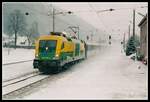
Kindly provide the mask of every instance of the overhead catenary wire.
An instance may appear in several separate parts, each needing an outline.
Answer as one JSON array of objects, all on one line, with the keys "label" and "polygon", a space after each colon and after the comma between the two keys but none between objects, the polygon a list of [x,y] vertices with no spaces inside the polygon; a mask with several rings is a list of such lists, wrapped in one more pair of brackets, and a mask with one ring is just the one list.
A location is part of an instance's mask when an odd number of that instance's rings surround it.
[{"label": "overhead catenary wire", "polygon": [[[95,12],[97,15],[99,19],[98,18],[98,21],[105,27],[103,28],[107,28],[109,27],[105,24],[104,23],[102,20],[102,19],[99,18],[101,18],[100,15],[98,13],[99,10],[95,10],[90,4],[90,7],[94,10],[82,11],[75,11],[75,13],[86,12]],[[45,12],[43,12],[31,7],[27,8],[30,9],[32,14],[37,14],[35,13],[36,11],[39,15],[48,16],[48,11],[49,13],[51,9],[50,9]],[[121,10],[134,9],[130,7],[131,8],[117,8],[114,10]],[[141,6],[139,7],[134,7],[135,9],[140,8],[144,8],[149,6]],[[50,16],[48,17],[52,17],[51,14],[49,14]],[[110,9],[105,9],[108,10]],[[107,31],[106,29],[105,31]],[[24,5],[25,5],[25,4],[24,3]],[[102,10],[101,9],[101,11],[102,11]],[[35,11],[35,12],[34,13],[34,11]],[[30,13],[30,12],[29,11],[29,13]],[[68,23],[67,22],[67,24],[68,24]]]},{"label": "overhead catenary wire", "polygon": [[[52,14],[53,16],[52,11],[53,6],[55,8],[57,12],[55,13],[56,15],[59,14],[63,14],[62,9],[60,13],[58,10],[58,9],[57,9],[51,4],[50,6],[52,7],[48,9],[47,10],[46,12],[42,12],[38,10],[31,7],[27,8],[30,10],[29,13],[30,15],[30,13],[34,15],[38,15],[36,14],[43,16],[52,18],[53,17]],[[67,22],[60,19],[56,19],[58,20],[65,23],[66,25],[70,25],[71,24]],[[25,6],[25,5],[24,4],[24,6]],[[59,9],[59,10],[60,10],[61,9]],[[66,13],[66,12],[65,11],[65,13]]]},{"label": "overhead catenary wire", "polygon": [[[133,10],[134,9],[142,8],[143,9],[143,8],[147,8],[148,6],[130,7],[130,8],[116,8],[114,9],[115,8],[105,9],[105,10],[95,10],[94,7],[90,3],[88,3],[89,5],[93,10],[92,12],[95,12],[97,15],[99,19],[99,21],[101,21],[102,24],[105,28],[108,28],[108,26],[107,26],[103,23],[102,18],[99,15],[100,12],[110,11],[111,12],[111,11],[117,11],[117,10]],[[139,12],[137,12],[139,14]],[[108,31],[108,29],[106,31]],[[91,12],[91,11],[90,11]]]},{"label": "overhead catenary wire", "polygon": [[[111,11],[111,9],[114,9],[112,8],[108,8],[110,9],[102,10],[94,10],[96,11],[90,10],[83,10],[75,11],[75,13],[83,13],[86,12],[84,13],[89,12],[95,12],[95,11],[99,13],[99,12],[104,11]],[[128,8],[114,8],[116,9],[112,10],[113,11],[116,10],[114,11],[119,10],[125,10],[129,9],[129,10],[133,9],[137,9],[141,8],[141,9],[149,7],[147,6],[141,6],[139,7],[134,7],[130,8],[132,7]]]},{"label": "overhead catenary wire", "polygon": [[91,9],[93,9],[93,10],[96,14],[98,18],[99,26],[100,24],[100,23],[104,26],[105,31],[108,35],[109,33],[107,29],[105,29],[105,28],[109,28],[100,20],[100,17],[94,7],[89,3],[88,4]]},{"label": "overhead catenary wire", "polygon": [[[22,13],[26,15],[27,12],[28,14],[28,16],[33,17],[31,18],[35,19],[35,17],[39,20],[40,20],[38,16],[37,18],[37,15],[42,15],[40,16],[48,17],[52,18],[51,14],[52,16],[52,7],[55,7],[51,5],[51,7],[46,9],[44,8],[43,7],[44,10],[43,11],[41,10],[36,9],[36,8],[31,5],[32,6],[28,5],[28,7],[26,7],[27,5],[23,3],[22,2],[22,7],[27,8],[22,10],[24,11],[21,10]],[[55,8],[57,12],[55,13],[56,15],[58,14],[62,15],[61,14],[68,13],[68,12],[63,10],[61,9]],[[66,29],[68,24],[68,27],[70,25],[74,25],[68,21],[65,21],[59,18],[60,19],[57,19],[58,22],[62,22],[66,24],[66,28],[65,26]],[[2,13],[7,13],[5,12],[4,12]],[[64,13],[62,12],[64,11]],[[62,16],[64,16],[63,14]],[[48,5],[47,6],[48,8]]]}]

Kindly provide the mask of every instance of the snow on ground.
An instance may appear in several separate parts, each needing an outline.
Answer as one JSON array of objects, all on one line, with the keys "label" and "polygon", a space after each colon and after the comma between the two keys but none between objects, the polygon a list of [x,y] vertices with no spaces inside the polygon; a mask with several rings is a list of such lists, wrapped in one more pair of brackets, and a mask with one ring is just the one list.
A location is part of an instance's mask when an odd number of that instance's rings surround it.
[{"label": "snow on ground", "polygon": [[[34,71],[38,71],[38,70],[33,68],[33,61],[31,61],[29,62],[20,63],[9,65],[3,65],[2,68],[2,79],[3,81],[15,78],[25,74],[30,73]],[[8,56],[8,48],[3,48],[3,64],[13,62],[23,61],[26,60],[30,60],[34,59],[34,50],[32,49],[10,49],[10,52]],[[97,50],[92,50],[88,52],[88,56],[90,56],[95,54]]]},{"label": "snow on ground", "polygon": [[8,80],[11,79],[24,75],[32,72],[37,71],[37,70],[33,68],[33,61],[28,62],[21,63],[10,65],[2,66],[2,81]]},{"label": "snow on ground", "polygon": [[135,62],[127,57],[122,53],[121,52],[120,45],[116,44],[112,44],[110,47],[104,50],[100,50],[100,52],[90,57],[86,60],[81,63],[77,64],[69,69],[65,72],[56,75],[56,79],[51,81],[46,84],[32,90],[24,96],[19,98],[26,99],[148,99],[148,67],[139,62]]},{"label": "snow on ground", "polygon": [[[14,62],[22,61],[26,60],[30,60],[34,59],[34,50],[32,49],[23,49],[19,48],[15,49],[11,48],[3,48],[2,51],[2,63],[4,64]],[[14,78],[25,74],[30,73],[36,70],[34,69],[33,68],[33,61],[31,61],[29,62],[19,63],[11,65],[2,65],[2,79],[3,81],[6,80]],[[8,55],[8,50],[10,50],[9,54]]]},{"label": "snow on ground", "polygon": [[8,63],[22,61],[26,60],[30,60],[34,59],[34,54],[35,56],[34,52],[34,49],[26,49],[16,48],[18,49],[10,48],[2,48],[2,62],[3,64]]}]

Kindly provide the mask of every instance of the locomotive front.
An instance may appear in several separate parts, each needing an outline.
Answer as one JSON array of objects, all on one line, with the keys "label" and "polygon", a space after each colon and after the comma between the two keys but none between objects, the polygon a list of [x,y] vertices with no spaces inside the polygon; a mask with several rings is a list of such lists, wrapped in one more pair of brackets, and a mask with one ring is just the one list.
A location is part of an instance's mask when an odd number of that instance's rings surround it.
[{"label": "locomotive front", "polygon": [[62,66],[62,64],[60,60],[60,49],[62,41],[62,39],[58,36],[50,35],[46,35],[48,36],[42,36],[38,39],[36,43],[35,54],[35,58],[33,64],[34,68],[38,68],[41,72],[42,71],[49,69],[46,67],[57,67],[57,68]]}]

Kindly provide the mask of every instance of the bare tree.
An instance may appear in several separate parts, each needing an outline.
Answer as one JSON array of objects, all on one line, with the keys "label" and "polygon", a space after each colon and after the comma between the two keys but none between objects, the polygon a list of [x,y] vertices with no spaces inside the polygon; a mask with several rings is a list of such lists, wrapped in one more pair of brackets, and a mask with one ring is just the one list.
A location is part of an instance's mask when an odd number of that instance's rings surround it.
[{"label": "bare tree", "polygon": [[32,30],[33,28],[32,32],[33,30],[32,35],[33,40],[34,39],[38,37],[39,35],[38,26],[38,22],[34,21],[32,24]]},{"label": "bare tree", "polygon": [[33,30],[31,27],[28,31],[27,29],[25,35],[27,38],[28,42],[28,46],[30,46],[31,42],[31,38]]},{"label": "bare tree", "polygon": [[30,29],[26,30],[26,33],[24,34],[27,38],[28,42],[28,46],[30,46],[33,41],[34,43],[34,41],[37,37],[38,36],[39,36],[38,28],[38,24],[35,20],[32,24]]},{"label": "bare tree", "polygon": [[8,26],[7,27],[8,35],[11,36],[15,35],[15,47],[16,49],[17,39],[17,35],[19,34],[23,34],[24,31],[26,27],[26,24],[24,14],[20,12],[22,11],[18,10],[14,10],[13,12],[9,14],[8,19]]}]

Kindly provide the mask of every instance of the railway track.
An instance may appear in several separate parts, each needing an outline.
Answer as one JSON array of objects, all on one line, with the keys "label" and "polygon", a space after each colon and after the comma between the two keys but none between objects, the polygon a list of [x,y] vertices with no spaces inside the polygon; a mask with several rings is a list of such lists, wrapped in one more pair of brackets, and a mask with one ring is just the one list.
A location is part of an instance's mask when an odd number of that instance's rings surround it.
[{"label": "railway track", "polygon": [[[13,77],[5,79],[2,81],[4,83],[9,82],[13,80],[21,78],[26,76],[30,76],[29,75],[38,73],[40,71],[34,70],[36,71],[33,71],[25,73],[20,74],[16,76],[16,75]],[[8,65],[12,65],[17,64],[15,65],[19,64],[29,62],[34,60],[23,60],[25,61],[21,61],[8,63],[3,64],[3,67]]]},{"label": "railway track", "polygon": [[33,61],[33,59],[31,60],[27,60],[14,62],[2,64],[3,66],[15,64],[27,62]]},{"label": "railway track", "polygon": [[5,82],[2,84],[2,99],[10,99],[19,95],[27,91],[32,89],[34,87],[39,83],[39,84],[43,81],[50,77],[50,75],[42,75],[42,73],[34,73],[36,74],[31,74],[27,76],[22,77],[20,78]]},{"label": "railway track", "polygon": [[[21,95],[22,95],[30,90],[31,90],[36,87],[41,85],[44,81],[45,83],[51,76],[51,79],[55,79],[55,76],[47,75],[41,75],[41,73],[39,73],[38,71],[36,72],[33,73],[33,71],[30,75],[29,73],[24,75],[19,76],[15,78],[12,78],[8,80],[3,81],[2,86],[2,99],[13,99]],[[5,65],[9,65],[22,63],[30,61],[33,61],[31,60],[25,60],[27,61],[22,61],[10,63],[5,64]]]},{"label": "railway track", "polygon": [[5,83],[10,82],[17,79],[28,76],[34,74],[39,73],[39,71],[34,71],[32,72],[26,73],[19,75],[18,76],[7,79],[6,79],[3,81],[1,82]]},{"label": "railway track", "polygon": [[32,77],[36,76],[40,74],[41,73],[37,71],[35,72],[31,72],[31,73],[19,76],[18,77],[7,80],[3,81],[2,86],[3,87],[4,87],[17,83],[28,79]]}]

